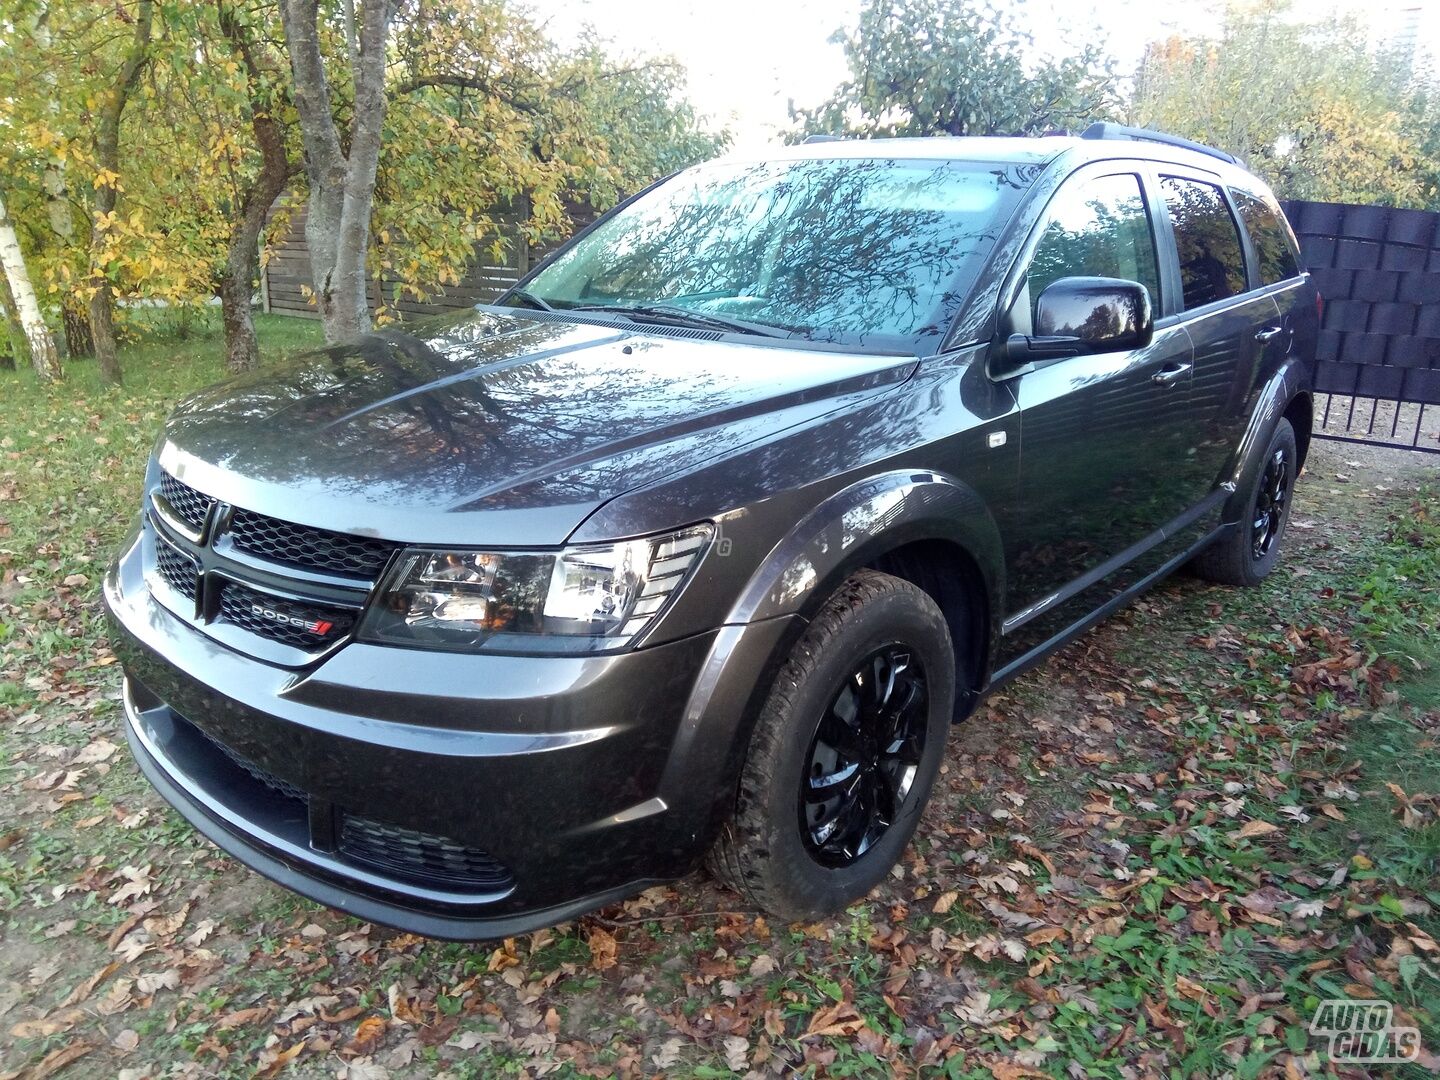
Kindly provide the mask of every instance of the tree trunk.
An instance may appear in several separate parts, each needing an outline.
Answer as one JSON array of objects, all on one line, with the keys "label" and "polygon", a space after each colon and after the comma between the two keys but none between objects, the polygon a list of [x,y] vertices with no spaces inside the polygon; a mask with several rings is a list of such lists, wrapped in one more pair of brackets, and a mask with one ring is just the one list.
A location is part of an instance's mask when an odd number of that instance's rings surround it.
[{"label": "tree trunk", "polygon": [[94,355],[94,345],[89,323],[88,308],[71,293],[66,293],[62,299],[62,319],[66,351],[69,357],[88,357]]},{"label": "tree trunk", "polygon": [[275,81],[267,78],[259,51],[232,10],[222,2],[219,15],[221,27],[246,71],[252,132],[261,155],[261,171],[242,193],[239,216],[232,229],[220,289],[228,369],[235,372],[251,371],[258,365],[259,351],[251,311],[252,284],[258,267],[258,247],[268,210],[282,192],[294,170],[288,152],[284,127],[275,117],[272,103],[263,98],[264,85]]},{"label": "tree trunk", "polygon": [[89,310],[91,333],[102,380],[105,384],[118,385],[121,381],[113,324],[113,292],[104,266],[111,218],[119,195],[115,185],[119,170],[119,132],[125,107],[148,60],[153,20],[153,0],[138,0],[132,40],[116,80],[99,112],[95,143],[95,161],[98,173],[94,196],[94,224],[90,244]]},{"label": "tree trunk", "polygon": [[2,308],[8,333],[3,344],[7,350],[0,357],[0,370],[13,371],[17,369],[19,362],[26,361],[28,350],[21,325],[16,312],[15,301],[10,291],[8,281],[4,273],[0,271],[0,308]]},{"label": "tree trunk", "polygon": [[353,65],[354,107],[350,126],[348,155],[342,150],[318,38],[316,0],[281,0],[281,13],[293,76],[294,98],[304,143],[309,195],[306,228],[312,279],[327,342],[349,341],[370,329],[366,268],[370,221],[386,103],[384,88],[385,53],[392,8],[391,0],[364,0],[358,36],[358,61]]},{"label": "tree trunk", "polygon": [[[62,248],[69,248],[75,241],[75,228],[66,175],[66,159],[51,154],[46,160],[42,178],[48,221],[52,232]],[[93,355],[93,345],[85,305],[67,292],[62,299],[62,322],[66,353],[73,358]],[[48,52],[50,45],[48,9],[42,7],[36,19],[34,34],[36,46],[43,52]],[[45,74],[48,113],[53,117],[59,117],[58,77],[51,67]]]},{"label": "tree trunk", "polygon": [[10,220],[2,198],[0,198],[0,265],[3,269],[14,305],[13,310],[18,317],[37,377],[43,382],[58,381],[63,377],[54,340],[42,316],[28,273],[15,230]]}]

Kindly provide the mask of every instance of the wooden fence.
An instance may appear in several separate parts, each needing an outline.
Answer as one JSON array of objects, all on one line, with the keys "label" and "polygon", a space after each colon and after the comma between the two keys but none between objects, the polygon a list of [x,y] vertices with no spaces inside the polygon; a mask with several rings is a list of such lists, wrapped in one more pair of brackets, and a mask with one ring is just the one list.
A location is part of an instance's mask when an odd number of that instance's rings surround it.
[{"label": "wooden fence", "polygon": [[[560,240],[541,245],[530,245],[522,233],[519,215],[498,215],[498,234],[504,249],[503,259],[496,262],[491,240],[478,242],[473,260],[457,285],[427,287],[425,301],[396,289],[401,281],[388,273],[370,282],[370,303],[372,312],[383,306],[400,319],[468,308],[492,300],[519,280],[537,262],[559,246]],[[302,205],[291,209],[285,234],[269,248],[269,256],[261,274],[261,300],[265,311],[302,317],[319,318],[313,295],[305,231],[306,208]],[[571,217],[577,229],[589,223],[596,214],[586,207],[571,208]],[[283,201],[271,214],[282,212]]]}]

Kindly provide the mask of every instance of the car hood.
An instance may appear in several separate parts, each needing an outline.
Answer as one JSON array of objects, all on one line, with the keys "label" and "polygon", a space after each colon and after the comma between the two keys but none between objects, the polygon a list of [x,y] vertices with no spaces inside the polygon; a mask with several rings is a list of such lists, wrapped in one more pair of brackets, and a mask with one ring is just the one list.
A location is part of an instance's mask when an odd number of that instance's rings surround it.
[{"label": "car hood", "polygon": [[157,457],[160,465],[191,485],[226,502],[305,524],[401,541],[519,546],[559,544],[593,511],[611,498],[892,386],[914,369],[915,358],[797,349],[674,336],[667,333],[479,311],[445,322],[376,334],[304,357],[280,373],[225,382],[186,400],[167,424]]}]

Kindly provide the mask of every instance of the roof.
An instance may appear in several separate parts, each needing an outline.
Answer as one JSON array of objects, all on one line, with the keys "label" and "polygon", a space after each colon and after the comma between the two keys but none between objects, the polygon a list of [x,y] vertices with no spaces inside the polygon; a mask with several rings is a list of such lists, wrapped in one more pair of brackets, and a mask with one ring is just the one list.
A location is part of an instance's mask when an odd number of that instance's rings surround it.
[{"label": "roof", "polygon": [[776,161],[814,159],[877,159],[974,161],[1045,165],[1068,153],[1077,163],[1108,158],[1151,160],[1186,165],[1229,175],[1247,175],[1242,165],[1230,164],[1229,156],[1202,146],[1195,148],[1126,135],[1131,130],[1108,124],[1111,130],[1086,137],[1059,135],[1002,137],[986,136],[893,138],[881,139],[845,138],[771,147],[721,159],[730,162]]},{"label": "roof", "polygon": [[1066,136],[1015,137],[967,136],[963,137],[924,137],[879,139],[847,138],[792,145],[779,145],[740,155],[725,157],[727,161],[751,161],[848,158],[858,159],[974,160],[1042,164],[1052,160],[1064,151],[1082,145],[1080,138]]}]

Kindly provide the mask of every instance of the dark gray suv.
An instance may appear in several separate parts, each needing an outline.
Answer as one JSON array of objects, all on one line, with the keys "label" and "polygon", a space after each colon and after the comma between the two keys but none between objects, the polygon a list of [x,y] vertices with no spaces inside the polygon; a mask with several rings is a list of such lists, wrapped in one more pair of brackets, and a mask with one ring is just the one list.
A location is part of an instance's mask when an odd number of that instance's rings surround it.
[{"label": "dark gray suv", "polygon": [[702,859],[750,901],[783,918],[811,917],[855,901],[882,879],[911,837],[941,762],[948,727],[991,691],[1182,563],[1222,583],[1254,584],[1274,567],[1311,425],[1310,379],[1320,304],[1272,195],[1224,154],[1151,133],[1100,125],[1078,138],[832,141],[697,167],[657,184],[594,223],[492,306],[318,352],[284,373],[229,382],[184,402],[163,430],[147,472],[140,520],[106,580],[105,597],[123,667],[128,735],[141,769],[194,826],[244,863],[308,896],[368,919],[440,937],[494,937],[553,923],[689,871]]}]

